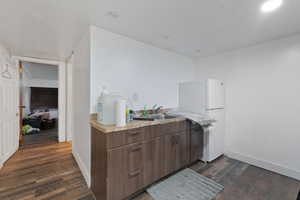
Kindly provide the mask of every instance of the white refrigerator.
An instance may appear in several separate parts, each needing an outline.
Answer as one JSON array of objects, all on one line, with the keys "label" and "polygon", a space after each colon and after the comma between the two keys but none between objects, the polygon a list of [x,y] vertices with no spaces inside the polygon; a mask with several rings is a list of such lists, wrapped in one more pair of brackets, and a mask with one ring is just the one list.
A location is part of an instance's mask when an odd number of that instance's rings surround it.
[{"label": "white refrigerator", "polygon": [[204,143],[203,156],[199,159],[206,162],[210,162],[214,160],[220,156],[224,154],[225,132],[225,87],[224,82],[217,80],[212,79],[209,79],[196,82],[184,82],[179,84],[179,109],[181,112],[197,114],[206,116],[215,120],[209,128],[205,128],[204,135]]}]

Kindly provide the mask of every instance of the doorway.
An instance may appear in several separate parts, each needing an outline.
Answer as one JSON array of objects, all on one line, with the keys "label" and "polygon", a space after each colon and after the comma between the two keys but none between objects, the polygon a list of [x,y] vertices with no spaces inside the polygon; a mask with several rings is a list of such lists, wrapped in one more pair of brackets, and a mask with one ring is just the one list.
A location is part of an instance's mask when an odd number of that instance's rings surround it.
[{"label": "doorway", "polygon": [[24,57],[17,57],[18,63],[19,63],[20,73],[19,77],[20,99],[19,109],[20,117],[20,146],[28,145],[45,144],[61,142],[65,142],[67,137],[65,128],[66,128],[66,77],[65,63],[63,62],[40,59]]},{"label": "doorway", "polygon": [[20,142],[21,146],[41,144],[57,143],[58,141],[59,124],[58,108],[58,92],[59,88],[58,73],[58,65],[52,65],[32,62],[20,61],[20,121],[21,131],[20,129],[21,138]]}]

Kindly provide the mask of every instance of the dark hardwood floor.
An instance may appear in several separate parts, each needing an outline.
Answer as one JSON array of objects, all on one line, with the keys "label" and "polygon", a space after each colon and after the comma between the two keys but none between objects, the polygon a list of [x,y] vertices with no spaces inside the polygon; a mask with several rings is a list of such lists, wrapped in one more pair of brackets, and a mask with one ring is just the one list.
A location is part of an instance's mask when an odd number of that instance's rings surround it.
[{"label": "dark hardwood floor", "polygon": [[4,166],[0,171],[0,200],[40,200],[44,199],[67,200],[74,200],[78,199],[83,200],[87,200],[94,199],[92,193],[88,188],[80,171],[71,153],[71,143],[59,143],[50,136],[44,135],[32,135],[32,137],[27,138],[20,149]]},{"label": "dark hardwood floor", "polygon": [[[300,188],[300,182],[296,180],[259,168],[247,164],[236,160],[231,159],[227,157],[222,157],[214,162],[206,165],[204,163],[200,162],[191,167],[193,169],[201,174],[214,180],[222,184],[225,188],[223,192],[215,199],[217,200],[297,200],[297,196]],[[146,193],[144,193],[134,199],[135,200],[154,200]]]},{"label": "dark hardwood floor", "polygon": [[38,134],[30,135],[23,136],[23,142],[21,146],[24,147],[28,148],[30,146],[39,145],[43,145],[54,144],[58,142],[58,129],[56,128],[52,129],[46,130],[40,130],[42,131]]},{"label": "dark hardwood floor", "polygon": [[225,190],[220,194],[217,200],[286,200],[294,200],[297,198],[297,194],[300,188],[300,182],[285,176],[280,175],[264,169],[260,168],[235,160],[228,158],[224,157],[218,160],[214,163],[207,166],[201,169],[201,168],[197,170],[199,173],[211,178],[225,186]]},{"label": "dark hardwood floor", "polygon": [[[28,138],[27,142],[20,149],[4,166],[0,171],[0,200],[40,200],[44,199],[63,200],[93,200],[94,198],[91,191],[89,190],[79,169],[71,153],[71,143],[58,143],[53,138],[45,136],[38,139]],[[200,162],[192,166],[191,168],[203,175],[211,178],[225,186],[225,190],[215,200],[296,200],[300,186],[300,182],[290,178],[228,158],[222,157],[216,161],[207,165]],[[135,200],[153,200],[147,193],[143,193],[135,198]]]}]

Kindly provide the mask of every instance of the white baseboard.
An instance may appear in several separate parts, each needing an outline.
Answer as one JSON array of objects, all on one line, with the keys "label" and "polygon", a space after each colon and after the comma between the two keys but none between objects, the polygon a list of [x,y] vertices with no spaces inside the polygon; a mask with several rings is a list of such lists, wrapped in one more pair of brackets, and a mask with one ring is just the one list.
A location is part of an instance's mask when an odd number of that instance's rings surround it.
[{"label": "white baseboard", "polygon": [[73,150],[72,152],[75,159],[81,171],[81,173],[82,173],[89,188],[90,188],[91,184],[91,181],[90,174],[83,162],[78,153]]},{"label": "white baseboard", "polygon": [[284,166],[276,164],[273,163],[268,161],[262,160],[257,159],[250,156],[243,155],[239,153],[233,152],[226,152],[225,155],[229,157],[255,166],[271,171],[275,172],[279,174],[287,176],[297,180],[300,180],[300,172],[292,169],[290,169]]},{"label": "white baseboard", "polygon": [[14,149],[13,149],[9,152],[3,155],[1,159],[0,157],[0,169],[2,169],[2,168],[7,160],[8,160],[15,154],[18,149],[18,145],[14,145]]}]

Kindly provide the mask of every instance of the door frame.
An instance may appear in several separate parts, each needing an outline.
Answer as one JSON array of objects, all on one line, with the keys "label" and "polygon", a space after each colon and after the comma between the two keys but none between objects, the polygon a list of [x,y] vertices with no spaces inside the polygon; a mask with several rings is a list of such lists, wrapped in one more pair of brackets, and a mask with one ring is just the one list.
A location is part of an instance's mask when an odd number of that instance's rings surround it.
[{"label": "door frame", "polygon": [[18,63],[23,62],[29,62],[43,64],[54,65],[58,66],[58,82],[59,86],[58,93],[58,114],[59,118],[58,129],[58,142],[66,142],[67,137],[66,126],[66,63],[61,61],[52,60],[36,58],[29,57],[13,56],[13,59],[17,61]]},{"label": "door frame", "polygon": [[22,84],[20,84],[23,79],[23,66],[21,62],[18,62],[17,64],[18,68],[18,72],[17,70],[19,77],[18,75],[19,89],[19,145],[23,144],[22,126],[23,110],[24,109],[23,104],[24,104],[23,99],[23,89],[21,85]]},{"label": "door frame", "polygon": [[74,83],[73,76],[73,69],[74,59],[74,55],[73,51],[71,55],[66,61],[66,85],[67,87],[66,92],[67,90],[66,100],[67,104],[66,116],[67,121],[66,122],[66,128],[67,134],[66,141],[70,142],[71,140],[72,142],[74,126],[73,121],[73,109],[74,102],[73,104],[73,81]]}]

